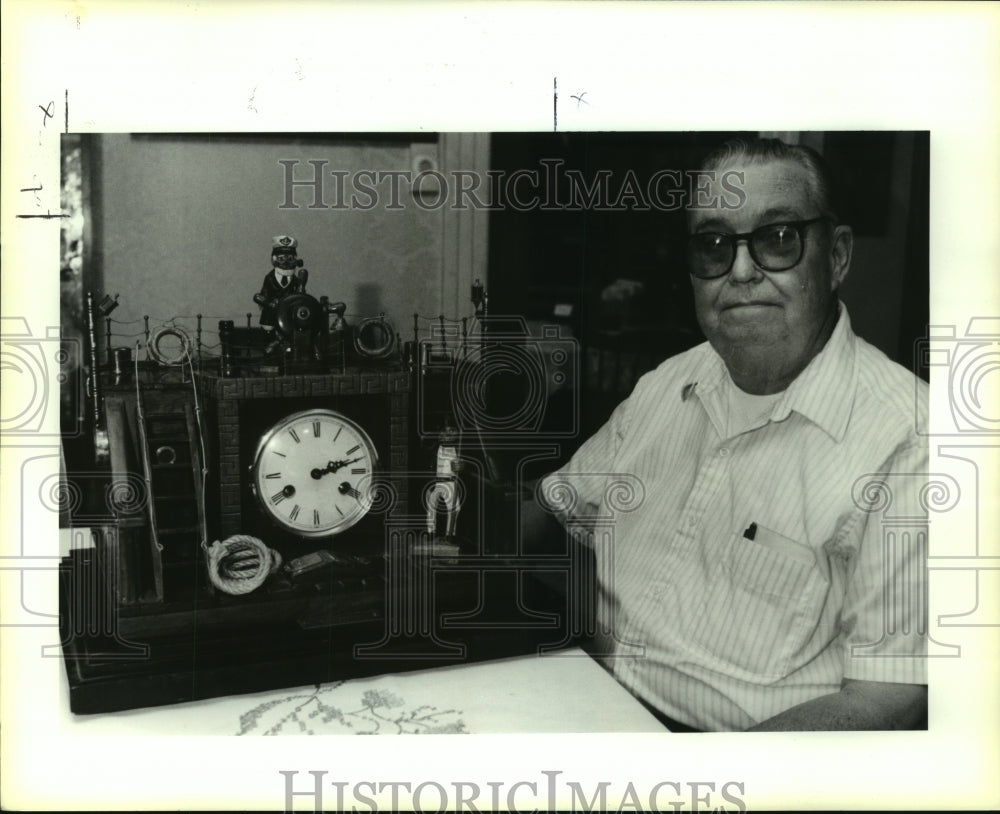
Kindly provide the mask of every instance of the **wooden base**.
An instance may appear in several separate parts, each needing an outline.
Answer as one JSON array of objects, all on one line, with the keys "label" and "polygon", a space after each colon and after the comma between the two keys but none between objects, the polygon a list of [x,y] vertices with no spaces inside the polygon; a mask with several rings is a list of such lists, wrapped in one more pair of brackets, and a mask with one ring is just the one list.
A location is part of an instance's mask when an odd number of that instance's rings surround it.
[{"label": "wooden base", "polygon": [[[413,584],[393,590],[390,583],[380,582],[376,591],[369,583],[354,596],[339,596],[336,602],[324,602],[320,592],[288,614],[290,599],[283,599],[283,611],[269,616],[269,602],[225,603],[225,613],[212,608],[143,614],[150,624],[143,630],[132,617],[127,636],[119,630],[114,607],[93,550],[76,550],[64,559],[60,584],[60,621],[72,712],[87,714],[161,705],[372,675],[484,660],[569,646],[578,640],[572,632],[580,627],[566,610],[565,598],[514,564],[506,570],[498,560],[481,570],[449,560],[441,572],[417,581],[433,585],[433,602],[418,601]],[[416,565],[416,571],[435,568],[433,563]]]}]

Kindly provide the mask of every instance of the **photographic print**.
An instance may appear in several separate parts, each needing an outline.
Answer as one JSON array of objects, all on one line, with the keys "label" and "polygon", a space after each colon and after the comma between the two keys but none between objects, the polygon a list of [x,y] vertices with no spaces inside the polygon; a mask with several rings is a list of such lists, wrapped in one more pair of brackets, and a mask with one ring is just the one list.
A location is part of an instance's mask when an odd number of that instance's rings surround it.
[{"label": "photographic print", "polygon": [[[825,20],[829,44],[848,29],[820,3],[765,17],[634,4],[593,4],[560,23],[585,41],[603,26],[647,43],[648,66],[609,61],[601,72],[491,4],[453,22],[444,6],[406,14],[411,36],[350,3],[284,16],[261,5],[240,21],[224,10],[98,7],[53,22],[4,8],[20,65],[38,65],[29,34],[47,30],[63,46],[41,71],[3,80],[18,146],[5,145],[4,402],[4,616],[5,658],[4,787],[23,808],[134,809],[156,804],[214,809],[715,809],[872,805],[938,806],[996,799],[995,781],[977,777],[961,790],[971,749],[996,748],[983,723],[997,614],[988,490],[994,473],[996,293],[988,227],[996,211],[995,105],[980,106],[978,128],[957,120],[954,98],[909,76],[892,110],[860,66],[842,80],[813,61],[803,34]],[[767,54],[782,76],[722,60],[687,75],[705,29],[780,36],[789,60]],[[929,6],[906,20],[915,36],[949,25],[976,50],[975,20],[995,29],[995,14]],[[127,49],[131,72],[103,57],[126,23],[162,31],[164,45]],[[858,14],[857,62],[871,59],[887,28]],[[158,754],[184,763],[183,779],[149,796]],[[287,31],[287,49],[255,61],[250,46],[269,25]],[[857,782],[819,790],[816,766],[846,764]],[[977,99],[991,87],[971,59],[953,68]],[[676,53],[655,50],[667,24],[689,32]],[[355,35],[377,22],[384,37],[374,58]],[[71,766],[76,788],[61,791],[41,778]],[[935,745],[959,734],[969,746],[942,757]],[[902,68],[878,62],[885,82],[901,83]],[[340,67],[365,63],[369,74],[349,81]],[[187,40],[182,59],[169,58],[165,43]],[[960,183],[971,158],[983,183]],[[929,115],[919,95],[950,101]],[[176,74],[151,78],[165,59]]]}]

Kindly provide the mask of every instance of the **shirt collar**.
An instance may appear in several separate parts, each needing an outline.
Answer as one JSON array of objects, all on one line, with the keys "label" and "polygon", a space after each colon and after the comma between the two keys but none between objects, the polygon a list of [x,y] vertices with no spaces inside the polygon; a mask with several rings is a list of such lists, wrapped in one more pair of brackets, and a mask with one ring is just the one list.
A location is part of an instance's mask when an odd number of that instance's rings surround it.
[{"label": "shirt collar", "polygon": [[[846,307],[840,302],[838,321],[827,343],[785,391],[772,412],[772,421],[784,420],[794,410],[814,423],[839,442],[845,434],[856,392],[855,351],[855,339]],[[682,399],[686,400],[695,394],[707,405],[705,398],[724,384],[729,374],[721,358],[709,345],[706,363],[694,378],[682,387]]]}]

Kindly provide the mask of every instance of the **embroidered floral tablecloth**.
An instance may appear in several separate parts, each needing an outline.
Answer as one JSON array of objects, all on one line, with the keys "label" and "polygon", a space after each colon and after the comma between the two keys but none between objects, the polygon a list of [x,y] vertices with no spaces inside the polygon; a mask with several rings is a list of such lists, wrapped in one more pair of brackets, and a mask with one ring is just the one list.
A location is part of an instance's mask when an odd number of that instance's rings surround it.
[{"label": "embroidered floral tablecloth", "polygon": [[582,650],[571,650],[544,656],[529,656],[235,696],[169,706],[91,716],[71,716],[67,725],[75,734],[286,735],[593,732],[661,732],[666,730],[625,690]]}]

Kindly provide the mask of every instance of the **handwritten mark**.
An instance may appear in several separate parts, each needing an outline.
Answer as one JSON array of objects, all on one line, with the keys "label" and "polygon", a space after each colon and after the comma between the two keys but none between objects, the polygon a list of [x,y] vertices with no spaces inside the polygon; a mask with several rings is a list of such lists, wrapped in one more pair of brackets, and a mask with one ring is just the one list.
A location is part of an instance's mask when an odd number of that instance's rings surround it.
[{"label": "handwritten mark", "polygon": [[571,95],[570,99],[571,98],[577,100],[577,108],[578,110],[581,103],[585,104],[589,106],[591,104],[583,98],[587,95],[586,91],[580,92],[582,93]]},{"label": "handwritten mark", "polygon": [[43,107],[39,104],[38,107],[44,114],[43,122],[43,126],[46,126],[49,118],[54,118],[55,109],[54,100],[49,102],[47,106]]},{"label": "handwritten mark", "polygon": [[558,117],[558,104],[557,81],[557,77],[553,77],[553,132],[557,131]]},{"label": "handwritten mark", "polygon": [[69,218],[70,214],[58,213],[52,213],[49,209],[45,214],[17,214],[15,217],[25,219],[48,219]]},{"label": "handwritten mark", "polygon": [[32,175],[32,182],[38,185],[20,189],[21,192],[30,192],[34,193],[34,204],[36,208],[40,208],[41,204],[41,200],[38,193],[42,191],[43,187],[42,183],[38,179],[38,175]]}]

